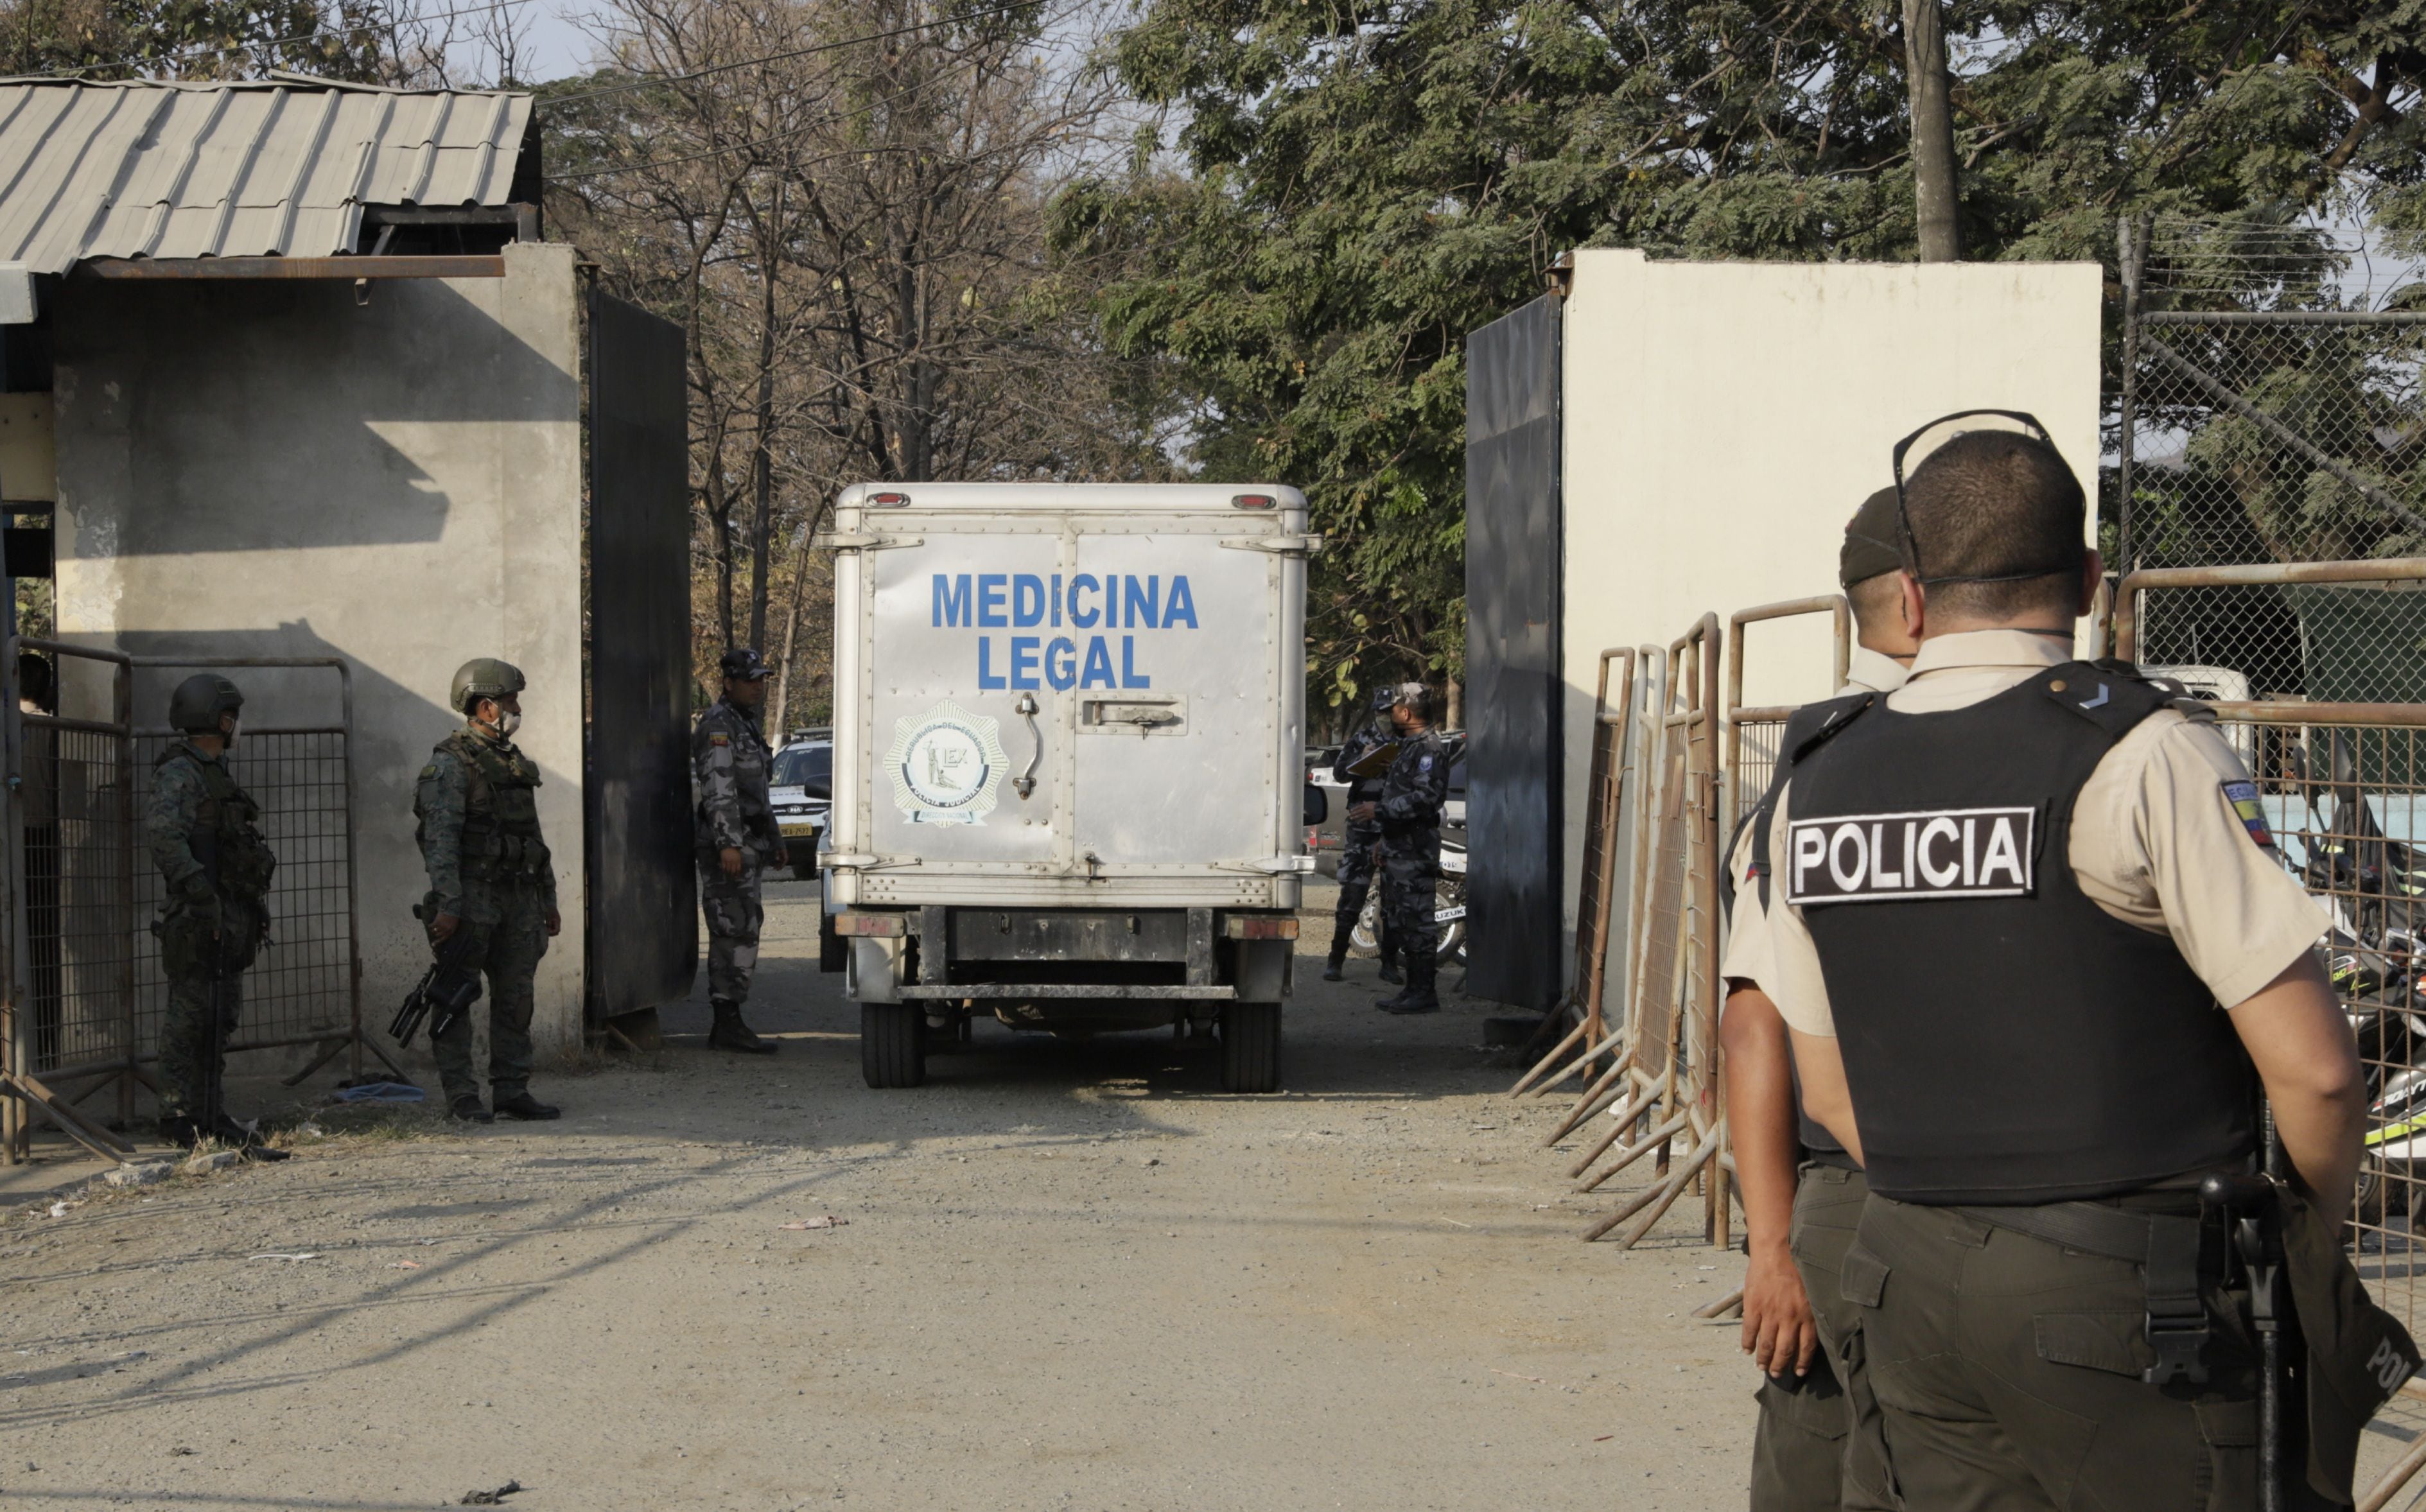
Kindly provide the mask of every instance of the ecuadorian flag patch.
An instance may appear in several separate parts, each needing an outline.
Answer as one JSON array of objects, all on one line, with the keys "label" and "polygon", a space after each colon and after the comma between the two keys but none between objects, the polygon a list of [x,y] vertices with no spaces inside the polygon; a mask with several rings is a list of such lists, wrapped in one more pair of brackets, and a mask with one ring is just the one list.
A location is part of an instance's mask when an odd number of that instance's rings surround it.
[{"label": "ecuadorian flag patch", "polygon": [[2222,791],[2228,805],[2255,842],[2262,847],[2272,849],[2275,845],[2256,784],[2246,780],[2234,780],[2221,783]]}]

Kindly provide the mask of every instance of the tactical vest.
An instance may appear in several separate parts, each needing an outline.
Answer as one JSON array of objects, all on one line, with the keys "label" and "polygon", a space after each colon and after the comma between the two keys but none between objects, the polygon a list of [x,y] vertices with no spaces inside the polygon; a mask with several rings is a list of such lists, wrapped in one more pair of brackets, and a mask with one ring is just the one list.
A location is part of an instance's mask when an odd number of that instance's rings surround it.
[{"label": "tactical vest", "polygon": [[2068,856],[2077,796],[2113,744],[2173,699],[2127,665],[2071,663],[1964,710],[1907,716],[1871,694],[1833,700],[1800,711],[1784,738],[1792,764],[1781,876],[1771,879],[1801,910],[1820,956],[1872,1188],[1896,1199],[1930,1204],[2036,1204],[2125,1193],[2193,1172],[2240,1167],[2256,1143],[2256,1079],[2227,1018],[2170,939],[2115,919],[2079,891]]},{"label": "tactical vest", "polygon": [[224,763],[207,759],[182,742],[172,745],[155,763],[155,770],[181,760],[197,771],[205,791],[189,844],[216,891],[245,901],[259,901],[269,889],[278,861],[257,828],[260,807],[235,780]]},{"label": "tactical vest", "polygon": [[536,806],[536,790],[542,780],[538,765],[509,744],[491,743],[466,729],[459,729],[436,748],[452,753],[464,764],[467,776],[466,809],[461,842],[461,874],[468,879],[504,880],[544,877],[549,872],[551,856],[542,839]]}]

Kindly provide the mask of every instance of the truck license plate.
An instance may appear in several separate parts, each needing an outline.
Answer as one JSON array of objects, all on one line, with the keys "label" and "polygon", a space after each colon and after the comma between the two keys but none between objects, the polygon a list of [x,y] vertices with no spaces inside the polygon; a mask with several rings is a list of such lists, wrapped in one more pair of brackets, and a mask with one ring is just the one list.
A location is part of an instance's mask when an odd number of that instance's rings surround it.
[{"label": "truck license plate", "polygon": [[818,832],[817,826],[813,822],[793,822],[781,825],[781,833],[787,838],[815,838]]}]

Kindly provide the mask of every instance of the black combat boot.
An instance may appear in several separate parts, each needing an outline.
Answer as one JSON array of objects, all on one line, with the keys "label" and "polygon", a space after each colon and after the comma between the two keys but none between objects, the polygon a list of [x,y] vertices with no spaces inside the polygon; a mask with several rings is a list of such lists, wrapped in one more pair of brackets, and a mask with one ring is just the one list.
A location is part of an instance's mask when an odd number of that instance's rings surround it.
[{"label": "black combat boot", "polygon": [[1400,972],[1399,954],[1393,946],[1385,941],[1380,959],[1379,981],[1391,985],[1404,985],[1407,979]]},{"label": "black combat boot", "polygon": [[1343,980],[1345,960],[1348,953],[1348,942],[1345,937],[1334,938],[1320,979],[1329,982],[1337,982]]},{"label": "black combat boot", "polygon": [[1409,984],[1405,990],[1383,1005],[1384,1010],[1396,1015],[1426,1014],[1438,1012],[1441,1006],[1435,989],[1436,958],[1427,953],[1411,952],[1406,959]]},{"label": "black combat boot", "polygon": [[525,1088],[509,1098],[496,1100],[494,1103],[495,1114],[525,1121],[541,1121],[558,1119],[561,1111],[557,1107],[540,1102]]},{"label": "black combat boot", "polygon": [[711,999],[714,1020],[708,1038],[709,1047],[743,1054],[772,1055],[778,1052],[778,1045],[758,1036],[743,1021],[738,1005],[723,999]]},{"label": "black combat boot", "polygon": [[493,1117],[477,1093],[468,1093],[452,1100],[449,1110],[450,1117],[456,1119],[485,1124],[493,1122]]}]

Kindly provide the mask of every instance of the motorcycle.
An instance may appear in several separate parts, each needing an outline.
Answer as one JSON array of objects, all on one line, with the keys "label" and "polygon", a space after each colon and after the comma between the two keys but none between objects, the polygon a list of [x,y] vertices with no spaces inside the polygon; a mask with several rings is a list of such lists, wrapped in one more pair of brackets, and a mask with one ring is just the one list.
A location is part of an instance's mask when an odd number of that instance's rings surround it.
[{"label": "motorcycle", "polygon": [[[1439,931],[1435,957],[1439,964],[1464,966],[1467,963],[1465,880],[1467,853],[1464,844],[1444,837],[1440,874],[1435,882],[1435,921]],[[1360,958],[1377,957],[1381,948],[1381,891],[1377,885],[1370,893],[1350,934],[1350,953]]]}]

